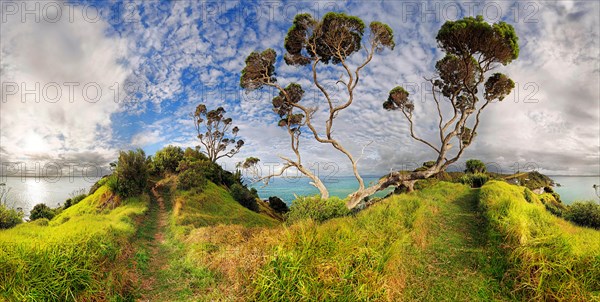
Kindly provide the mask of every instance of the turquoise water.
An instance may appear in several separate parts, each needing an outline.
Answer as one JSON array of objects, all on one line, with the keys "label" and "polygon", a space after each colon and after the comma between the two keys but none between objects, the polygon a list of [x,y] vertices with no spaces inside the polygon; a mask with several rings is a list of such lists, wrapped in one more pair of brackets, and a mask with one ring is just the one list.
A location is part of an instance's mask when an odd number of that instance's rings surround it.
[{"label": "turquoise water", "polygon": [[576,201],[593,200],[597,202],[600,201],[593,188],[594,184],[600,185],[600,176],[551,176],[549,177],[562,186],[557,186],[553,189],[561,195],[561,200],[566,204],[570,204]]},{"label": "turquoise water", "polygon": [[[309,184],[310,180],[307,178],[276,178],[270,182],[268,186],[265,187],[262,183],[255,184],[251,186],[257,189],[261,199],[266,199],[271,196],[277,196],[287,203],[291,203],[295,199],[294,194],[299,196],[318,195],[319,191],[313,186]],[[324,182],[329,191],[330,195],[344,198],[355,191],[358,187],[358,183],[355,177],[351,176],[344,176],[332,178]],[[367,186],[371,183],[376,183],[380,177],[369,176],[364,178],[365,185]],[[377,197],[383,197],[393,190],[389,189],[374,195]]]},{"label": "turquoise water", "polygon": [[[561,187],[554,187],[555,191],[560,194],[563,203],[570,204],[575,201],[590,200],[599,201],[592,186],[596,184],[600,185],[600,176],[592,176],[588,177],[582,176],[550,176],[555,182],[561,184]],[[277,196],[289,204],[295,199],[294,194],[301,196],[318,194],[318,190],[309,184],[308,178],[275,178],[268,186],[264,187],[263,184],[256,184],[252,185],[258,190],[259,198],[266,199],[271,196]],[[338,177],[325,183],[330,192],[330,195],[344,198],[358,187],[357,181],[354,177],[348,176],[346,177]],[[379,177],[365,177],[365,183],[376,182]],[[375,196],[382,197],[392,190],[390,189],[379,193]]]}]

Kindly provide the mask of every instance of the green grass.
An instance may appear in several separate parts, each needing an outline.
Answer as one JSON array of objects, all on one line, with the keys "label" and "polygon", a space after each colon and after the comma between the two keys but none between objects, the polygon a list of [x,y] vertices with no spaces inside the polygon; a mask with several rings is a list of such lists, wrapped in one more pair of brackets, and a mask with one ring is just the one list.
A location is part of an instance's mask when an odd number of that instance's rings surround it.
[{"label": "green grass", "polygon": [[220,224],[237,224],[250,227],[257,226],[273,226],[278,224],[278,220],[254,212],[243,207],[236,201],[231,196],[225,189],[209,181],[206,186],[201,192],[177,191],[175,196],[173,216],[177,225],[185,226],[186,225],[196,227],[212,226]]},{"label": "green grass", "polygon": [[135,226],[132,217],[143,213],[147,208],[147,198],[134,198],[123,201],[122,205],[112,210],[98,211],[98,207],[110,194],[105,187],[101,187],[97,192],[59,214],[46,225],[36,222],[25,223],[8,230],[0,231],[0,297],[9,301],[78,301],[92,298],[96,299],[125,298],[130,286],[127,279],[117,273],[119,262],[128,237],[134,234]]},{"label": "green grass", "polygon": [[526,201],[523,187],[513,186],[503,182],[491,181],[481,188],[480,205],[490,223],[490,237],[495,238],[497,245],[501,245],[505,248],[509,264],[504,281],[510,282],[518,298],[537,300],[556,300],[585,301],[600,300],[600,231],[576,226],[549,213],[535,194],[530,202]]},{"label": "green grass", "polygon": [[466,301],[500,299],[502,294],[489,261],[495,257],[495,251],[479,233],[483,221],[475,209],[477,192],[459,184],[440,183],[421,192],[394,196],[354,216],[334,219],[321,224],[308,220],[290,226],[272,251],[270,259],[257,276],[254,283],[255,290],[253,299],[260,301],[378,301],[428,300]]}]

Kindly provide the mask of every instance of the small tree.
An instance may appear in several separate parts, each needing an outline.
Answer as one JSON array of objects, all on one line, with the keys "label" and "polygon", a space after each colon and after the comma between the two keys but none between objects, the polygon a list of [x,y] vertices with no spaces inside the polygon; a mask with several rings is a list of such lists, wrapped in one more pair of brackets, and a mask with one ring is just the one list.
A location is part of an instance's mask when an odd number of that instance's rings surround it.
[{"label": "small tree", "polygon": [[[364,22],[359,18],[341,13],[329,12],[320,20],[316,20],[309,14],[300,14],[296,16],[284,42],[286,52],[284,59],[286,64],[310,68],[304,70],[304,74],[309,77],[322,96],[327,117],[323,131],[317,130],[313,117],[318,108],[301,103],[305,92],[298,83],[291,83],[285,87],[276,82],[275,73],[276,52],[271,48],[261,52],[253,52],[246,58],[246,65],[242,72],[240,83],[241,87],[248,90],[260,89],[265,86],[273,87],[280,92],[272,101],[273,109],[280,117],[278,125],[286,130],[290,138],[290,145],[296,159],[280,156],[286,162],[279,172],[265,177],[266,182],[272,177],[282,175],[287,169],[294,168],[312,180],[311,184],[318,188],[322,198],[327,199],[329,194],[327,189],[318,176],[311,172],[302,162],[300,151],[300,140],[303,129],[308,128],[317,142],[330,145],[348,158],[359,185],[358,191],[365,189],[364,182],[358,171],[358,158],[351,154],[333,134],[334,122],[339,113],[350,106],[354,101],[354,92],[359,82],[360,72],[372,59],[374,55],[386,48],[394,49],[392,28],[380,22],[373,22],[369,25],[370,35],[365,45],[365,58],[356,68],[351,67],[348,61],[349,57],[361,50],[365,28]],[[344,86],[347,97],[341,104],[332,99],[332,92],[326,88],[319,76],[323,71],[340,71],[345,75],[335,79]],[[352,209],[356,204],[348,203],[348,207]]]},{"label": "small tree", "polygon": [[178,166],[184,155],[184,151],[179,147],[170,145],[158,151],[157,151],[151,162],[153,172],[159,174],[168,173],[172,173],[176,172]]},{"label": "small tree", "polygon": [[[481,114],[488,105],[495,101],[502,101],[514,87],[514,82],[504,74],[499,73],[487,74],[500,64],[506,65],[517,59],[519,51],[517,36],[512,26],[504,22],[489,24],[480,16],[475,18],[468,17],[455,21],[447,21],[440,29],[436,38],[438,45],[447,55],[436,63],[436,77],[427,80],[431,85],[433,99],[438,118],[438,131],[439,143],[423,139],[414,132],[414,118],[415,104],[409,98],[409,94],[402,86],[393,88],[383,106],[387,110],[401,112],[408,122],[411,138],[427,146],[437,154],[435,164],[425,170],[408,173],[401,171],[391,173],[366,193],[372,193],[387,187],[403,184],[412,190],[415,180],[427,178],[444,170],[457,161],[476,136],[481,120]],[[445,103],[450,107],[450,115],[443,110]],[[441,102],[440,97],[446,98],[446,102]],[[454,144],[456,151],[452,154]]]},{"label": "small tree", "polygon": [[[226,112],[222,107],[209,111],[204,103],[197,106],[193,115],[195,126],[201,143],[207,151],[203,151],[213,163],[223,157],[231,157],[239,152],[240,148],[244,145],[244,141],[236,138],[240,128],[236,126],[232,126],[232,119],[224,116]],[[234,147],[228,151],[226,150],[230,145]]]},{"label": "small tree", "polygon": [[36,205],[35,205],[31,211],[30,210],[30,215],[29,217],[32,221],[37,219],[44,218],[51,220],[55,215],[55,211],[46,205],[46,204],[41,203]]},{"label": "small tree", "polygon": [[466,161],[466,168],[465,172],[474,174],[477,173],[486,173],[486,168],[485,164],[481,161],[476,159],[471,159]]},{"label": "small tree", "polygon": [[140,195],[146,187],[147,183],[148,175],[146,157],[144,152],[141,148],[135,151],[129,150],[128,152],[120,151],[118,162],[116,166],[116,180],[117,194],[124,198]]}]

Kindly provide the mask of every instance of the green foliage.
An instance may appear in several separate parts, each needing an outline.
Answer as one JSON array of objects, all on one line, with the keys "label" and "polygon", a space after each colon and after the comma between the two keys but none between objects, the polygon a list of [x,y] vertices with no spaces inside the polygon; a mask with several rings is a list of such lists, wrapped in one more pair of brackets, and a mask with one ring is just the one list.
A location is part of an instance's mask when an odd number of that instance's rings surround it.
[{"label": "green foliage", "polygon": [[46,205],[42,203],[41,203],[34,206],[30,213],[29,219],[32,220],[43,218],[50,220],[56,215],[55,211]]},{"label": "green foliage", "polygon": [[279,213],[285,213],[289,212],[289,208],[285,202],[283,200],[276,196],[272,196],[268,198],[269,204],[270,207],[274,210]]},{"label": "green foliage", "polygon": [[120,197],[126,198],[141,195],[144,191],[147,185],[148,173],[146,158],[144,151],[141,148],[134,151],[131,150],[127,152],[121,151],[119,157],[117,168],[115,173],[116,177],[116,184],[112,184],[108,186],[116,186],[116,191],[112,191],[122,196]]},{"label": "green foliage", "polygon": [[230,193],[233,198],[246,208],[255,212],[259,212],[259,207],[256,201],[256,198],[252,192],[246,187],[238,183],[234,183],[230,188]]},{"label": "green foliage", "polygon": [[87,194],[79,194],[75,196],[66,200],[64,204],[63,209],[66,209],[74,205],[75,205],[88,196]]},{"label": "green foliage", "polygon": [[588,202],[576,202],[568,206],[564,218],[578,225],[593,228],[600,229],[600,205],[594,202],[590,201]]},{"label": "green foliage", "polygon": [[10,209],[3,204],[0,203],[0,229],[6,229],[11,228],[23,222],[23,213],[15,210],[14,209]]},{"label": "green foliage", "polygon": [[518,39],[513,26],[502,21],[491,25],[484,20],[481,15],[476,17],[466,17],[462,19],[454,21],[446,21],[438,32],[436,39],[441,48],[449,54],[462,55],[466,52],[470,56],[477,54],[481,54],[486,61],[497,62],[506,65],[518,57],[519,52]]},{"label": "green foliage", "polygon": [[460,183],[471,186],[473,188],[478,188],[482,186],[489,180],[489,176],[487,174],[481,173],[476,173],[474,174],[466,174],[460,177],[458,180]]},{"label": "green foliage", "polygon": [[158,175],[163,175],[166,173],[173,173],[177,170],[179,163],[184,157],[184,151],[179,147],[170,145],[156,152],[152,159],[149,169],[153,174]]},{"label": "green foliage", "polygon": [[311,197],[302,197],[293,201],[287,216],[287,221],[291,223],[304,219],[311,219],[318,222],[322,222],[326,220],[338,217],[342,217],[347,215],[351,212],[346,206],[344,201],[337,197],[332,197],[324,200],[317,196]]},{"label": "green foliage", "polygon": [[466,161],[466,168],[465,172],[468,173],[486,173],[486,168],[485,164],[481,161],[476,159],[470,159]]},{"label": "green foliage", "polygon": [[201,168],[202,168],[201,162],[193,162],[185,169],[178,175],[177,182],[177,188],[183,190],[188,190],[193,189],[200,190],[206,186],[207,180]]}]

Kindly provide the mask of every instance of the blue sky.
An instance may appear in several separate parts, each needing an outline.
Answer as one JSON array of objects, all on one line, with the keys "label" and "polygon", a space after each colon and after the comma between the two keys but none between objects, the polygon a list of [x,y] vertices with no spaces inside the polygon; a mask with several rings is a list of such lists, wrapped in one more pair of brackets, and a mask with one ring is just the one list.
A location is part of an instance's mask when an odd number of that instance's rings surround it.
[{"label": "blue sky", "polygon": [[[266,90],[247,94],[239,89],[239,77],[246,57],[251,51],[274,47],[278,54],[277,73],[280,83],[300,82],[308,92],[304,102],[315,105],[322,101],[310,83],[305,69],[287,66],[282,61],[284,36],[297,12],[309,12],[318,18],[328,11],[341,11],[360,17],[366,22],[381,21],[390,25],[395,35],[396,48],[379,53],[364,71],[354,104],[338,117],[334,133],[353,154],[359,154],[368,143],[359,167],[363,174],[381,175],[391,169],[410,168],[435,156],[426,148],[408,137],[408,124],[396,113],[383,111],[381,104],[390,89],[400,84],[411,87],[416,103],[417,133],[426,138],[435,138],[432,102],[423,89],[423,77],[432,75],[435,62],[444,55],[436,47],[435,34],[443,22],[469,15],[483,15],[489,22],[504,21],[513,24],[520,39],[520,58],[511,65],[498,68],[517,82],[516,90],[501,103],[494,104],[486,112],[476,141],[462,158],[478,158],[502,168],[504,172],[533,167],[550,174],[600,174],[600,83],[599,48],[600,7],[598,1],[491,1],[485,2],[405,1],[300,1],[282,2],[114,1],[52,2],[2,2],[1,55],[2,97],[0,119],[0,162],[24,163],[28,170],[50,163],[65,166],[105,165],[115,159],[118,150],[140,147],[150,154],[170,143],[184,147],[198,145],[190,113],[201,101],[210,107],[223,106],[234,120],[246,145],[238,155],[220,162],[230,168],[247,156],[260,157],[265,169],[277,169],[278,155],[290,156],[287,134],[276,126],[276,115],[269,109],[273,91]],[[301,146],[305,162],[319,165],[334,163],[340,176],[349,174],[350,166],[343,156],[330,147],[316,143],[306,135]],[[333,66],[322,71],[323,78],[334,84],[341,71]],[[350,62],[355,65],[363,59],[359,53]],[[322,123],[324,115],[321,111],[315,118]],[[36,13],[25,14],[25,8]]]}]

